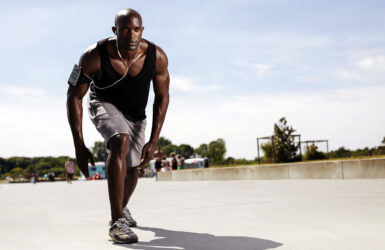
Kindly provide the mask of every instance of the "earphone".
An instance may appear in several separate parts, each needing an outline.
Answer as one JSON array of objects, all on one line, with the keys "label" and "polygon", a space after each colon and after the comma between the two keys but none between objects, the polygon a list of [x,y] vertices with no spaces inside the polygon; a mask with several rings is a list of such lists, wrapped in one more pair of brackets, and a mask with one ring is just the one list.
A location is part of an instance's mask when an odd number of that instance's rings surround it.
[{"label": "earphone", "polygon": [[[106,89],[112,87],[122,80],[126,77],[134,61],[133,59],[130,64],[131,65],[127,65],[125,61],[123,59],[119,50],[118,44],[118,40],[116,37],[116,46],[117,52],[120,58],[124,64],[126,68],[126,71],[124,75],[119,79],[113,83],[109,85],[104,87],[100,87],[96,85],[95,81],[92,81],[91,84],[97,89],[102,89],[100,90]],[[137,55],[139,50],[140,45],[140,41],[139,40],[139,44],[135,54],[134,59]],[[117,31],[115,31],[115,35],[117,35]]]}]

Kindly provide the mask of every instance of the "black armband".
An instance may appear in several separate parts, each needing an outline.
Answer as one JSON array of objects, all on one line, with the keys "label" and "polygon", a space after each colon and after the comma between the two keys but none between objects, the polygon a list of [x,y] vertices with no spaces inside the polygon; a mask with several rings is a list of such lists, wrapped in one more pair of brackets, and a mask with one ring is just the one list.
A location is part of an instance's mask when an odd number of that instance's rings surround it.
[{"label": "black armband", "polygon": [[82,72],[82,71],[81,67],[76,64],[75,64],[70,76],[68,82],[71,86],[75,87],[79,84],[84,83],[91,83],[92,81],[92,79]]}]

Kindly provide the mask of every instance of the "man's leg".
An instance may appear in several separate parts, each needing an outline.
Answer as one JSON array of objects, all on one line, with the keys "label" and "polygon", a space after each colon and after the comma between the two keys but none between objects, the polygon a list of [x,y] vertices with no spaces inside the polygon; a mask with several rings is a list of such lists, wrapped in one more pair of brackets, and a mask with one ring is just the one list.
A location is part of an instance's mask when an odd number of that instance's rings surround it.
[{"label": "man's leg", "polygon": [[126,172],[126,156],[128,151],[129,141],[129,136],[126,134],[118,134],[110,139],[109,143],[111,151],[108,156],[106,164],[108,184],[108,188],[110,201],[112,222],[113,223],[118,219],[123,217],[123,203],[125,182]]},{"label": "man's leg", "polygon": [[[138,180],[139,176],[139,166],[141,158],[142,152],[143,147],[145,143],[145,134],[146,120],[141,121],[137,122],[132,123],[132,122],[129,123],[130,131],[130,136],[131,140],[127,156],[127,172],[125,180],[125,184],[123,204],[122,204],[125,209],[137,185]],[[136,222],[131,216],[128,210],[124,210],[124,215],[128,220],[131,226],[136,226]]]},{"label": "man's leg", "polygon": [[129,200],[136,187],[138,181],[139,171],[138,167],[128,167],[127,170],[127,174],[125,180],[125,186],[123,204],[123,208],[127,206]]}]

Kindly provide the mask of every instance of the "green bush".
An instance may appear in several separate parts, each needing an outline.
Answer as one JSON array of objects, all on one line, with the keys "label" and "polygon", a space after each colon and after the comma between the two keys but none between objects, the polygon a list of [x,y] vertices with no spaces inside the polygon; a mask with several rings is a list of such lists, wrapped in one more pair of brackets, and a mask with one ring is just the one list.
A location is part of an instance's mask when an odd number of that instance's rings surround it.
[{"label": "green bush", "polygon": [[15,178],[20,177],[29,178],[29,177],[25,170],[19,167],[15,167],[17,168],[13,168],[9,173],[10,176],[15,179]]},{"label": "green bush", "polygon": [[316,145],[312,144],[306,150],[306,152],[303,157],[304,160],[320,160],[325,159],[328,157],[322,152],[318,151],[318,147]]}]

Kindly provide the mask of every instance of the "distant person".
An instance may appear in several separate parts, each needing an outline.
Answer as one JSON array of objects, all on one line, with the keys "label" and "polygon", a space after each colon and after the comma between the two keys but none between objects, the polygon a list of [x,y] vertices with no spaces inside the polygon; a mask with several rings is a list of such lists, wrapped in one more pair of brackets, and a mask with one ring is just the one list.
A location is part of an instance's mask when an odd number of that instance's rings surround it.
[{"label": "distant person", "polygon": [[171,166],[172,170],[177,170],[177,161],[176,156],[174,152],[173,151],[170,155],[171,159]]},{"label": "distant person", "polygon": [[184,169],[185,164],[184,162],[184,158],[179,154],[176,156],[177,160],[177,169],[180,170]]},{"label": "distant person", "polygon": [[209,159],[207,155],[204,157],[204,159],[203,164],[204,168],[208,168],[209,166]]},{"label": "distant person", "polygon": [[65,169],[67,182],[68,184],[72,184],[72,180],[74,175],[75,170],[74,163],[69,157],[65,163],[64,167]]},{"label": "distant person", "polygon": [[163,156],[162,163],[162,167],[161,171],[164,172],[166,172],[171,171],[170,164],[171,163],[167,160],[166,156]]},{"label": "distant person", "polygon": [[11,176],[7,176],[5,179],[6,181],[11,182],[13,181],[13,178]]},{"label": "distant person", "polygon": [[164,154],[159,146],[158,146],[157,150],[154,152],[155,166],[155,176],[156,180],[158,179],[158,175],[157,173],[161,170],[162,166],[162,159],[164,155]]},{"label": "distant person", "polygon": [[46,175],[48,176],[48,180],[51,181],[55,181],[55,173],[54,172],[50,172]]},{"label": "distant person", "polygon": [[30,182],[36,184],[37,180],[37,174],[34,172],[33,171],[30,175]]}]

